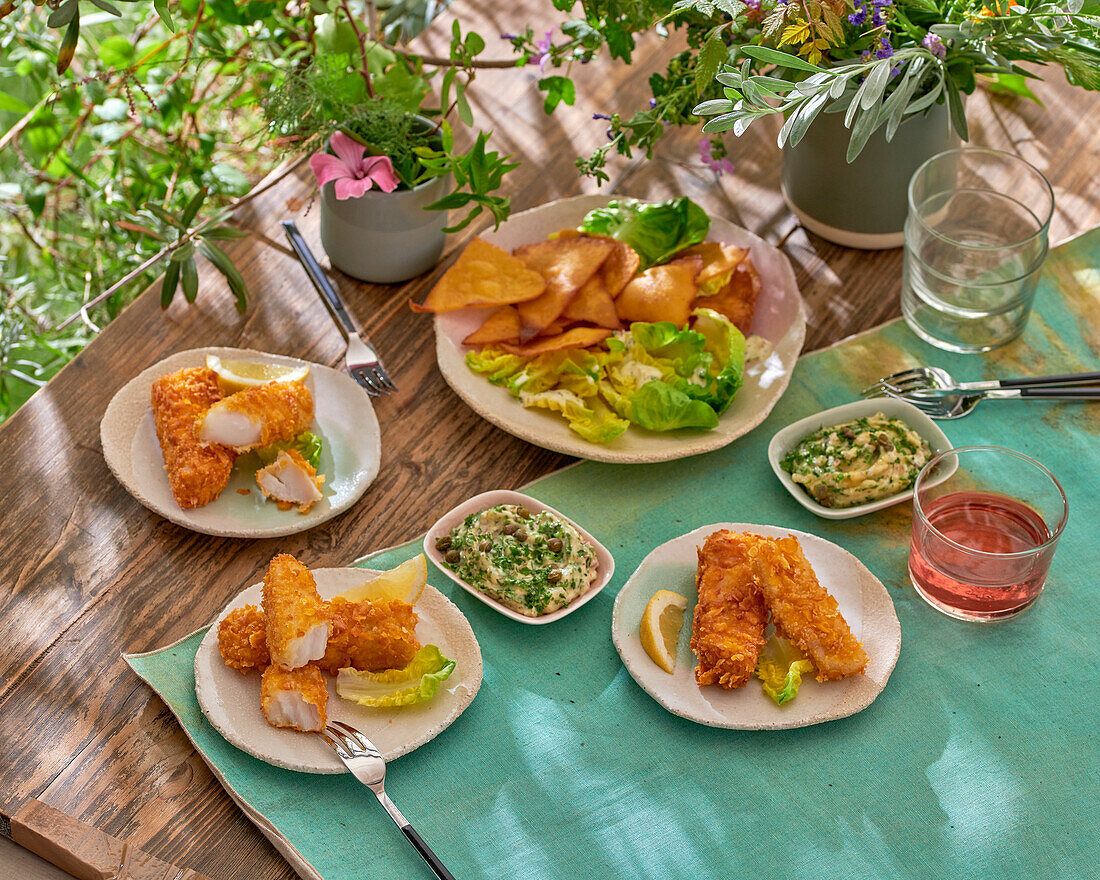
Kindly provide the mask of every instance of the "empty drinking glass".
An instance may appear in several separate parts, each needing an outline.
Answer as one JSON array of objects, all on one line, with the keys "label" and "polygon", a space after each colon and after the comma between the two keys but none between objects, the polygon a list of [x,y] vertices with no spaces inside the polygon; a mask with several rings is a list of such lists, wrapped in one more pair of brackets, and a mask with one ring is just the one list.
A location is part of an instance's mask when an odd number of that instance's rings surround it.
[{"label": "empty drinking glass", "polygon": [[917,169],[909,185],[909,206],[905,229],[905,244],[901,308],[907,323],[916,334],[937,347],[958,352],[983,352],[1002,345],[1018,337],[1026,326],[1040,271],[1048,250],[1048,231],[1055,201],[1049,182],[1037,169],[1015,155],[983,148],[965,148],[939,153]]}]

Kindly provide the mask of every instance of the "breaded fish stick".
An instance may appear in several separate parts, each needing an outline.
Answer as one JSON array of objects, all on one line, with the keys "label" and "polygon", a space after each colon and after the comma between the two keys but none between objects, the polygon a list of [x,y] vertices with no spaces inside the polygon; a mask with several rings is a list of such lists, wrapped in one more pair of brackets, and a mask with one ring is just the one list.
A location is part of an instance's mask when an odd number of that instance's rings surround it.
[{"label": "breaded fish stick", "polygon": [[284,382],[275,381],[243,390],[219,401],[205,412],[198,425],[198,439],[204,443],[221,444],[240,452],[268,446],[278,441],[290,441],[309,428],[314,416],[314,406],[311,393],[302,381]]},{"label": "breaded fish stick", "polygon": [[834,680],[863,672],[869,659],[863,647],[855,638],[839,610],[838,602],[818,581],[796,538],[790,537],[763,542],[753,551],[753,569],[777,630],[801,649],[815,665],[819,681]]},{"label": "breaded fish stick", "polygon": [[[414,634],[418,617],[411,604],[398,600],[374,603],[369,600],[357,603],[338,598],[331,603],[333,621],[325,655],[316,665],[334,675],[340,668],[349,667],[371,672],[407,666],[421,646]],[[265,670],[271,663],[266,641],[263,611],[252,605],[229,612],[218,628],[219,651],[228,666],[243,673]]]},{"label": "breaded fish stick", "polygon": [[695,675],[698,685],[716,684],[730,690],[745,685],[753,674],[764,639],[767,611],[759,590],[755,584],[749,551],[758,540],[757,536],[723,530],[710,535],[699,550],[696,583],[698,598],[694,614],[690,647],[698,659]]},{"label": "breaded fish stick", "polygon": [[304,732],[324,730],[327,718],[328,693],[323,673],[315,666],[309,665],[290,671],[272,665],[264,673],[261,680],[261,708],[269,724],[281,728],[289,728]]},{"label": "breaded fish stick", "polygon": [[356,603],[337,597],[331,603],[333,626],[325,655],[316,665],[335,675],[340,668],[347,667],[372,672],[388,669],[399,669],[408,665],[421,646],[414,633],[418,617],[411,604],[403,601],[375,602],[368,600]]},{"label": "breaded fish stick", "polygon": [[151,402],[157,436],[162,452],[173,497],[182,509],[191,509],[203,506],[214,500],[228,484],[236,455],[232,450],[217,444],[205,445],[198,440],[195,433],[197,420],[223,397],[217,383],[217,374],[205,366],[181,370],[154,380],[151,390]]},{"label": "breaded fish stick", "polygon": [[289,554],[280,554],[272,559],[263,583],[264,622],[267,646],[272,663],[290,671],[324,657],[330,630],[331,613],[318,594],[314,578],[307,568]]}]

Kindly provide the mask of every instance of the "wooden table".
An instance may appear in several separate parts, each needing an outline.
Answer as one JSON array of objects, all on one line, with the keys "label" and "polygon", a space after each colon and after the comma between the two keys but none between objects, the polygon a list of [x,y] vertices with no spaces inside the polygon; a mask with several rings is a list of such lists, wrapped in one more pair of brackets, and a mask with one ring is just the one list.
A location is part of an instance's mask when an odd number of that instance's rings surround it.
[{"label": "wooden table", "polygon": [[[216,878],[262,880],[293,877],[292,871],[226,796],[159,700],[129,671],[119,655],[163,646],[208,623],[232,595],[256,580],[275,551],[291,552],[310,566],[335,566],[422,533],[441,512],[478,491],[521,485],[568,463],[569,459],[514,439],[475,416],[444,383],[435,365],[430,317],[409,312],[408,297],[420,300],[444,267],[400,287],[370,286],[333,273],[354,317],[376,342],[401,391],[375,401],[384,446],[381,474],[356,507],[313,531],[280,540],[226,540],[190,533],[143,508],[113,479],[100,454],[99,421],[112,395],[132,376],[176,350],[213,345],[254,348],[336,365],[342,356],[341,339],[281,237],[278,220],[295,215],[311,245],[320,253],[310,173],[300,170],[240,212],[239,222],[255,234],[228,247],[254,293],[247,315],[238,315],[220,277],[204,264],[198,304],[176,303],[164,314],[155,289],[139,298],[0,430],[0,503],[4,512],[0,533],[0,644],[5,645],[0,678],[0,808],[8,814],[34,797],[170,861]],[[654,160],[614,164],[615,191],[656,199],[682,193],[783,248],[791,260],[811,314],[806,347],[810,351],[899,315],[901,251],[863,252],[833,246],[801,230],[780,199],[776,126],[765,123],[740,140],[728,139],[737,174],[719,181],[698,163],[694,129],[670,134]],[[578,178],[572,163],[605,137],[592,112],[628,111],[645,103],[645,79],[673,50],[654,41],[650,61],[631,67],[595,62],[578,81],[577,105],[546,119],[534,69],[484,72],[476,85],[475,110],[480,126],[495,131],[492,143],[523,161],[506,185],[516,211],[596,187]],[[1035,89],[1046,107],[978,93],[968,105],[973,142],[1018,152],[1045,172],[1055,188],[1054,242],[1100,223],[1100,194],[1094,185],[1100,157],[1093,134],[1100,126],[1100,101],[1053,74]],[[486,35],[546,19],[545,8],[490,17],[466,4],[459,16]],[[14,854],[0,848],[0,874],[16,873]],[[449,39],[444,27],[426,38],[429,47]],[[452,255],[472,233],[450,240]]]}]

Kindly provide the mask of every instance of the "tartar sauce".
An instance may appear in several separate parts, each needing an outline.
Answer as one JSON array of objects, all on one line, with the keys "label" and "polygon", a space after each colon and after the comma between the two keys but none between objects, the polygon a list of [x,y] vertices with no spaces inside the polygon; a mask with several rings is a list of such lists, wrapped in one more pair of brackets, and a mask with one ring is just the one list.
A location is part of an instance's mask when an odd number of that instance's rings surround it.
[{"label": "tartar sauce", "polygon": [[562,608],[584,592],[596,578],[598,565],[595,548],[570,524],[548,512],[532,513],[519,505],[498,505],[469,516],[447,536],[438,539],[435,547],[443,553],[444,563],[470,585],[524,616],[537,617]]}]

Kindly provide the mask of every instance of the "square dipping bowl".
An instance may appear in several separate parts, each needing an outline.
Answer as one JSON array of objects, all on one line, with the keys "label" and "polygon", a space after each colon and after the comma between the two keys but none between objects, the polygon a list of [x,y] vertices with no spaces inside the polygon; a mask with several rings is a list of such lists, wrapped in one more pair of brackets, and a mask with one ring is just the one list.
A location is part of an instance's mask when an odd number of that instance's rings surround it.
[{"label": "square dipping bowl", "polygon": [[[572,613],[596,596],[609,582],[614,572],[615,564],[612,555],[598,540],[572,519],[532,497],[510,490],[494,490],[477,495],[454,508],[437,521],[428,531],[423,542],[424,553],[442,573],[480,601],[507,617],[525,624],[538,625],[551,623]],[[442,552],[435,548],[436,539],[447,535],[469,515],[502,504],[520,505],[535,513],[547,511],[574,527],[582,537],[595,548],[597,559],[597,576],[588,589],[563,608],[538,617],[528,617],[515,611],[470,585],[444,564]]]},{"label": "square dipping bowl", "polygon": [[[840,424],[879,413],[901,420],[918,433],[929,445],[933,456],[952,448],[948,438],[934,421],[911,404],[894,398],[876,398],[856,401],[826,410],[793,423],[777,432],[769,443],[768,452],[769,463],[780,481],[798,503],[819,517],[835,520],[853,518],[876,511],[913,498],[913,486],[904,491],[884,498],[845,508],[831,508],[820,504],[780,466],[780,462],[807,436],[823,427]],[[945,474],[940,481],[951,475]]]}]

